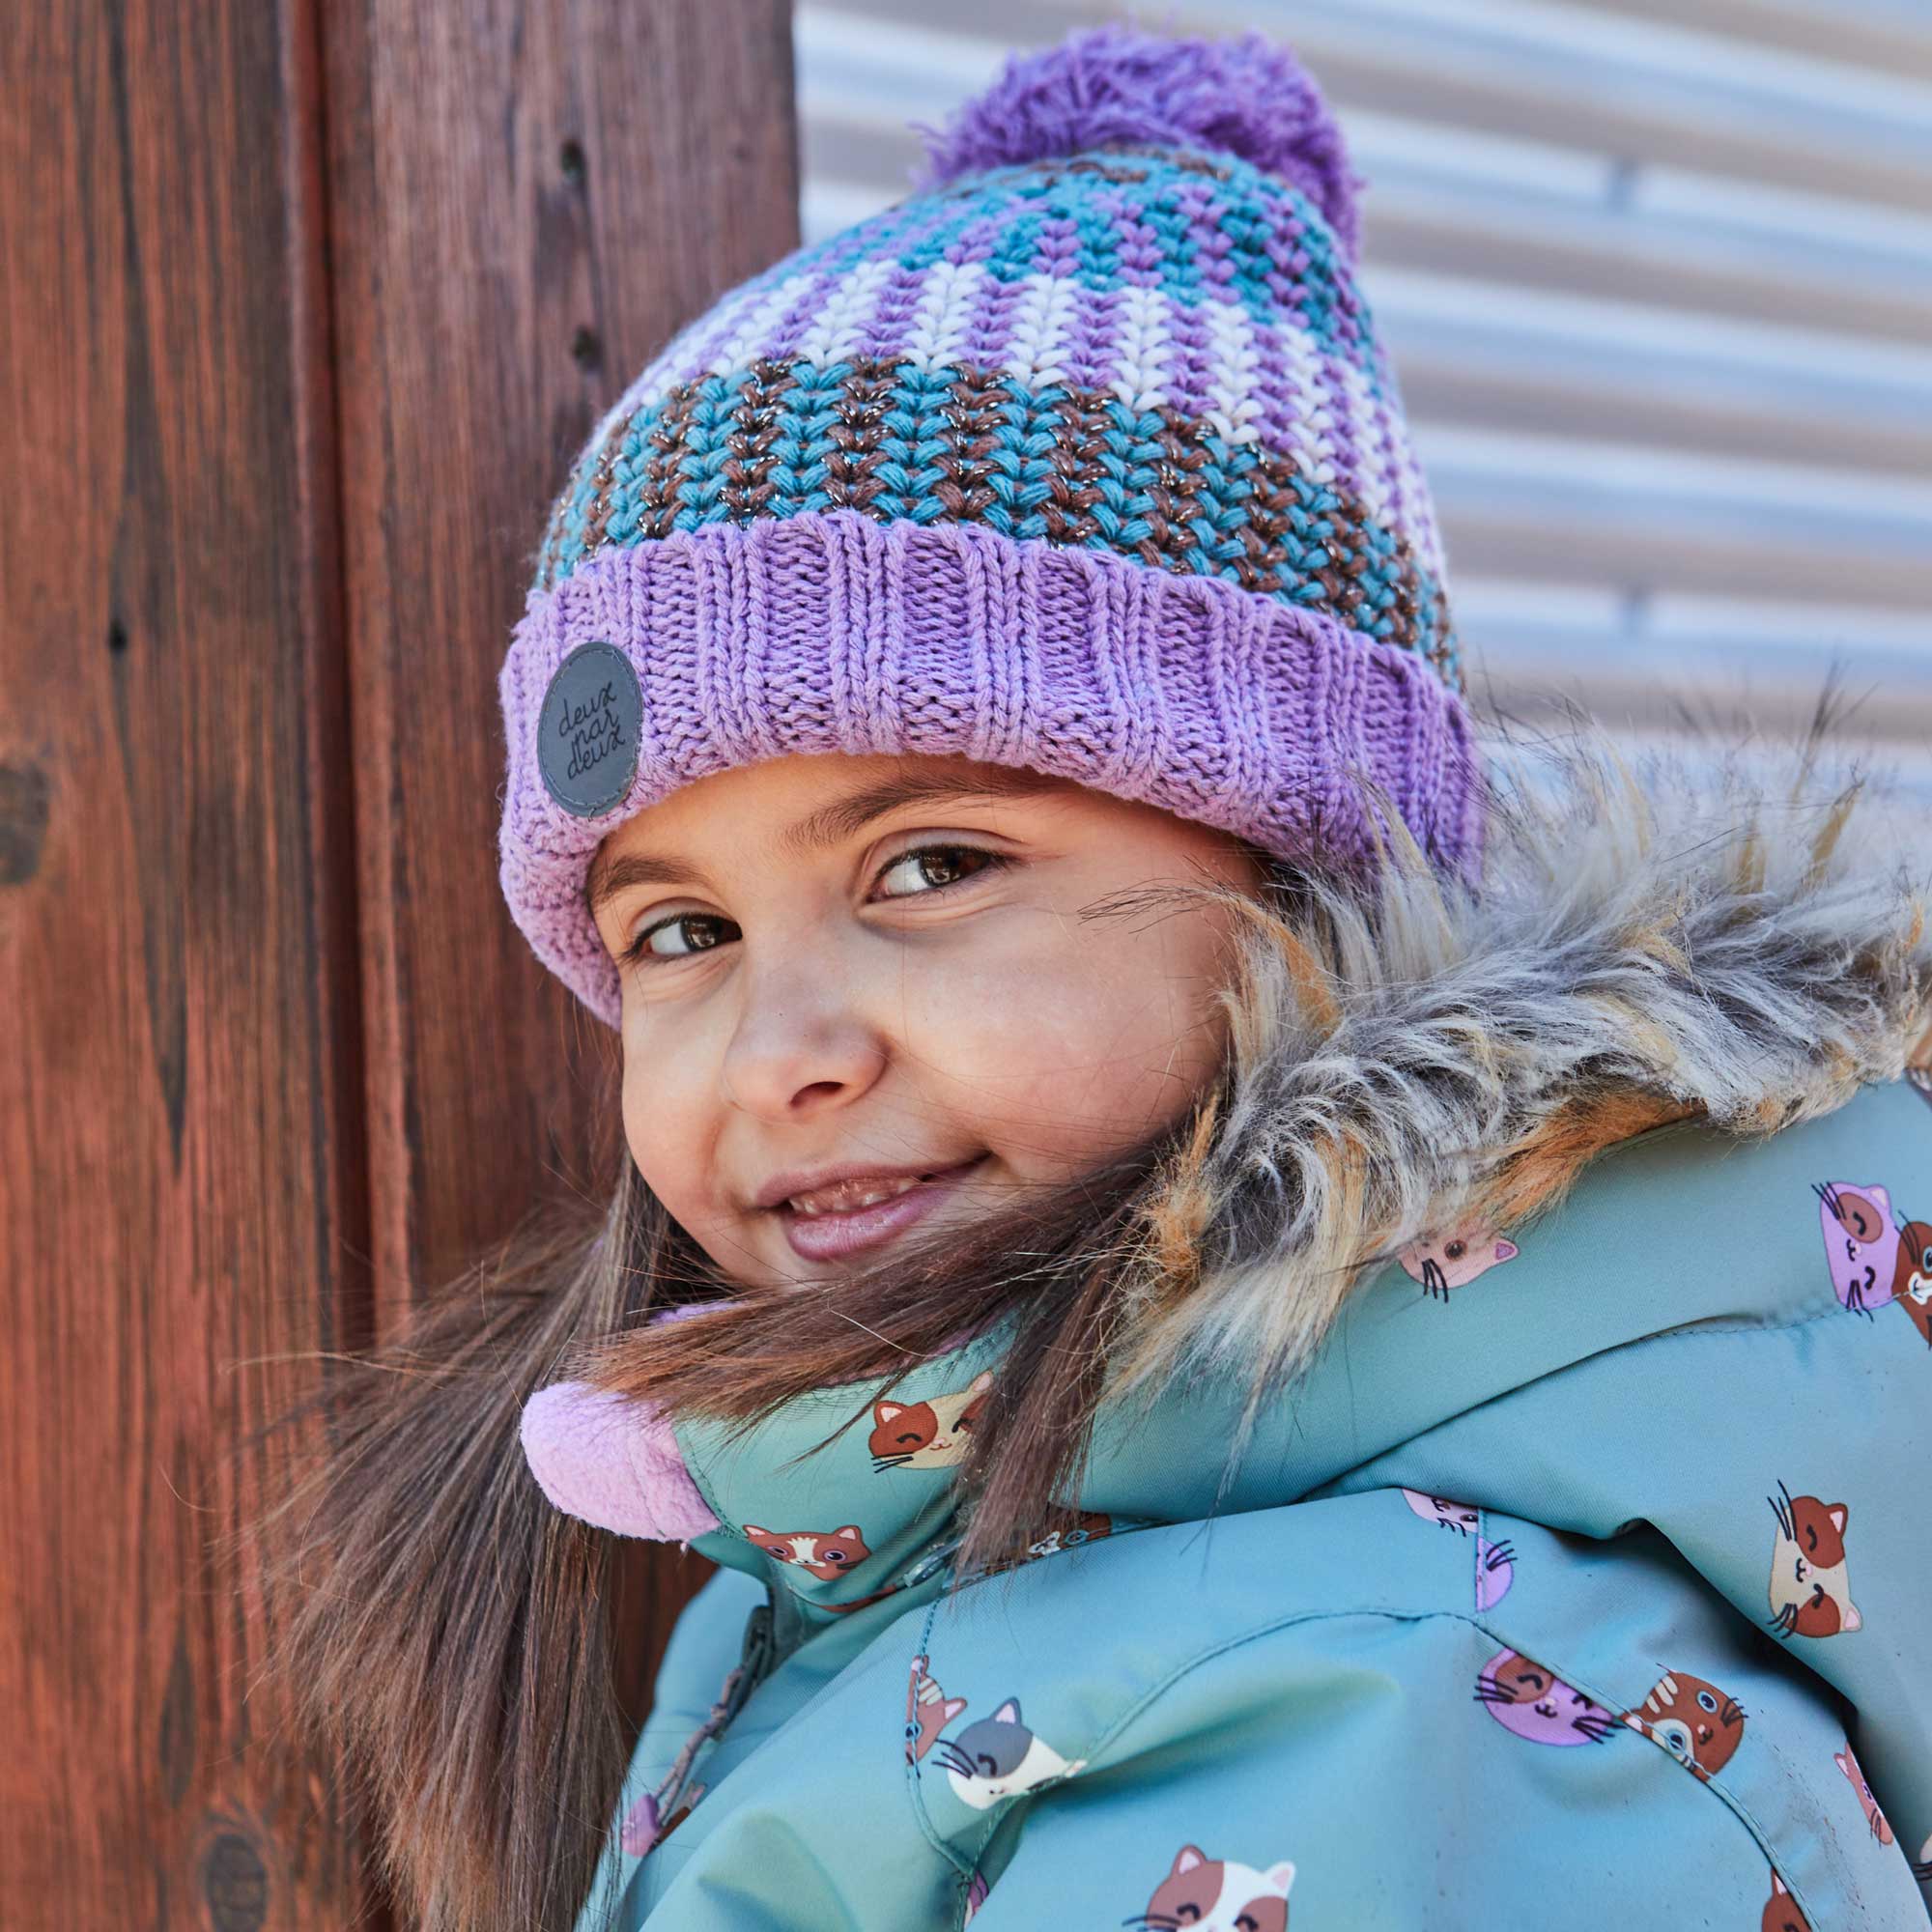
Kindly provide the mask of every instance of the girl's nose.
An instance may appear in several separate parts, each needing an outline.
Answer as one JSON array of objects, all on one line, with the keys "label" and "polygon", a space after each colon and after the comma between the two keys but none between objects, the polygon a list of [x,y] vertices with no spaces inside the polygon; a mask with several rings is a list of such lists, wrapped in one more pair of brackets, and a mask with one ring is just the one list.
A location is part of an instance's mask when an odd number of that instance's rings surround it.
[{"label": "girl's nose", "polygon": [[863,1094],[877,1080],[889,1058],[886,1041],[850,996],[847,980],[834,973],[793,973],[753,980],[746,989],[746,1005],[725,1052],[720,1074],[728,1103],[768,1120],[791,1122],[821,1109],[838,1107]]}]

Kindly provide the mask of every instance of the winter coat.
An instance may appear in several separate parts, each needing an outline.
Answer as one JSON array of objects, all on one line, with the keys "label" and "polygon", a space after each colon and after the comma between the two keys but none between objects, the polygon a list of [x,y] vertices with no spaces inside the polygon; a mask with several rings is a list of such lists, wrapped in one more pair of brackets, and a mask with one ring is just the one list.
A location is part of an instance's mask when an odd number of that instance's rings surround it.
[{"label": "winter coat", "polygon": [[[1196,1295],[1229,1335],[1290,1293],[1330,1218],[1392,1198],[1412,1236],[1342,1298],[1309,1369],[1267,1403],[1231,1471],[1243,1388],[1209,1355],[1148,1405],[1104,1409],[1077,1496],[1080,1527],[950,1591],[951,1478],[1000,1356],[996,1332],[925,1365],[853,1425],[854,1390],[820,1390],[744,1434],[583,1404],[578,1452],[531,1458],[554,1500],[606,1525],[684,1541],[721,1567],[677,1624],[583,1932],[660,1925],[675,1932],[1024,1932],[1626,1926],[1923,1930],[1932,1868],[1932,1079],[1908,1071],[1932,973],[1912,899],[1856,823],[1828,861],[1809,856],[1810,820],[1784,838],[1733,837],[1734,794],[1660,799],[1605,782],[1531,826],[1501,826],[1484,903],[1451,920],[1392,921],[1324,1011],[1286,978],[1246,1020],[1238,1091],[1200,1238],[1216,1262]],[[1505,1148],[1523,1212],[1504,1229],[1462,1210]],[[1346,1142],[1357,1186],[1322,1192],[1309,1177]],[[1271,1221],[1255,1213],[1257,1173],[1281,1191]],[[678,1789],[666,1775],[707,1716]]]}]

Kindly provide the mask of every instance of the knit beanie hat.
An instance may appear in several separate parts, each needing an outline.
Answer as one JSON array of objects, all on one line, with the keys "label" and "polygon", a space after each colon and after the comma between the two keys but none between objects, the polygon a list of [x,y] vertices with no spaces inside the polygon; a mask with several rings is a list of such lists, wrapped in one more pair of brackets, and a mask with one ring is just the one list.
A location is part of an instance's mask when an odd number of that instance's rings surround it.
[{"label": "knit beanie hat", "polygon": [[1257,36],[1218,43],[1105,26],[1021,60],[928,140],[928,167],[907,199],[745,281],[676,336],[611,409],[583,450],[553,514],[498,683],[509,754],[499,837],[500,880],[516,922],[543,961],[607,1024],[619,1023],[619,979],[585,906],[584,881],[599,841],[630,815],[696,778],[790,753],[930,753],[1040,770],[1235,833],[1274,853],[1335,871],[1374,861],[1393,811],[1436,866],[1467,868],[1478,846],[1478,781],[1431,497],[1407,440],[1399,392],[1355,283],[1359,186],[1327,102],[1291,52]]}]

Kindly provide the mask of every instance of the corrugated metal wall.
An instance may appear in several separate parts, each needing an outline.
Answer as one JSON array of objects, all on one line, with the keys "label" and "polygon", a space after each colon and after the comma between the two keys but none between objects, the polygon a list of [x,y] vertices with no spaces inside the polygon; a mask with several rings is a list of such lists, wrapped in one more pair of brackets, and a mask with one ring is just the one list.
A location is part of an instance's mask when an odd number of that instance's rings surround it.
[{"label": "corrugated metal wall", "polygon": [[936,123],[995,74],[1009,47],[1041,45],[1103,17],[1219,33],[1259,27],[1294,46],[1336,104],[1367,188],[1362,283],[1390,350],[1446,535],[1450,586],[1478,694],[1520,713],[1558,692],[1638,726],[1668,725],[1685,698],[1700,717],[1743,711],[1773,726],[1806,714],[1835,665],[1862,728],[1928,777],[1932,743],[1932,7],[1900,0],[1327,0],[1126,7],[1060,0],[800,0],[795,15],[804,234],[812,241],[901,197],[922,148],[908,122]]}]

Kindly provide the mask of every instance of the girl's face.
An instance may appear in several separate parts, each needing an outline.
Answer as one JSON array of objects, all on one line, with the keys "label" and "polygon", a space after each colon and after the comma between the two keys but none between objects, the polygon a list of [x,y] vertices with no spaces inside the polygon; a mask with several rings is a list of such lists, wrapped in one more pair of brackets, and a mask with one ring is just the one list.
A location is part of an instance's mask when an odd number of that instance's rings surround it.
[{"label": "girl's face", "polygon": [[[963,1222],[1090,1169],[1182,1114],[1219,1066],[1226,1028],[1211,996],[1227,967],[1227,913],[1192,903],[1083,923],[1081,909],[1125,888],[1217,879],[1253,891],[1263,880],[1255,857],[1225,833],[1066,781],[952,755],[788,755],[697,780],[633,816],[604,839],[588,880],[593,915],[622,980],[623,1112],[628,1146],[643,1179],[728,1279],[761,1287],[825,1279],[879,1258],[901,1231]],[[862,1169],[854,1187],[827,1197],[811,1183]],[[786,1204],[802,1190],[826,1211],[815,1215]]]}]

